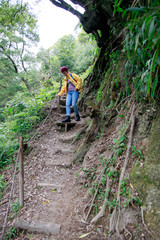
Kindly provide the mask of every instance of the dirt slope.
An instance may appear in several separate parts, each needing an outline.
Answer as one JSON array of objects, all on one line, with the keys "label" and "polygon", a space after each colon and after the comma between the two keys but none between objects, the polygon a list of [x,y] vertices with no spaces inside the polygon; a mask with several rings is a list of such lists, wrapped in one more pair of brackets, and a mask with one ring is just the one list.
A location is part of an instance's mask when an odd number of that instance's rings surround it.
[{"label": "dirt slope", "polygon": [[[64,143],[62,140],[74,136],[78,130],[83,125],[84,119],[83,119],[73,128],[66,132],[62,132],[58,130],[55,122],[61,120],[64,116],[54,111],[53,111],[50,117],[38,134],[38,135],[30,145],[31,149],[29,154],[25,156],[25,204],[13,221],[11,218],[12,212],[8,223],[8,227],[18,220],[23,220],[29,223],[51,223],[60,224],[61,226],[60,234],[55,236],[51,235],[47,236],[44,234],[31,234],[23,231],[17,239],[30,239],[35,240],[46,239],[53,240],[53,239],[60,240],[68,239],[66,240],[78,239],[82,235],[86,233],[90,234],[84,239],[106,239],[104,235],[98,232],[96,228],[82,221],[84,207],[85,207],[87,200],[85,196],[86,190],[76,179],[76,175],[81,166],[72,164],[72,156],[77,144]],[[15,184],[13,202],[18,196],[18,175],[17,173]],[[7,202],[2,205],[1,217],[0,222],[3,224]],[[11,179],[13,169],[4,171],[6,176]],[[4,194],[4,198],[7,198],[9,191],[8,187],[8,193]],[[48,184],[53,184],[53,186],[47,186]],[[47,185],[45,186],[40,186],[38,185]]]}]

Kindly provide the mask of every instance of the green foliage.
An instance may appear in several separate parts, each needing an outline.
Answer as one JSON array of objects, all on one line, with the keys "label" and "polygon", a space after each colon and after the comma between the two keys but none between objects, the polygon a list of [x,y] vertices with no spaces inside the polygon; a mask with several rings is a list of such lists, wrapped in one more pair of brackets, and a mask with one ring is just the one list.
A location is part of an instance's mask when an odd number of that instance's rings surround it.
[{"label": "green foliage", "polygon": [[115,0],[114,5],[113,17],[114,15],[115,17],[115,13],[118,12],[123,12],[123,10],[124,9],[120,8],[120,6],[123,1],[124,0]]},{"label": "green foliage", "polygon": [[93,63],[94,53],[94,51],[93,53],[95,47],[94,44],[90,44],[90,42],[84,43],[82,43],[76,42],[76,44],[74,52],[74,63],[73,68],[76,73],[79,74],[83,73]]},{"label": "green foliage", "polygon": [[14,213],[16,216],[19,211],[21,207],[19,202],[17,198],[14,202],[14,203],[11,204],[11,209]]},{"label": "green foliage", "polygon": [[134,196],[133,198],[131,194],[131,190],[130,190],[127,182],[127,178],[124,178],[121,183],[120,186],[120,195],[126,199],[124,202],[123,206],[126,207],[132,202],[134,202],[138,204],[140,206],[142,206],[142,202],[140,201],[138,197]]},{"label": "green foliage", "polygon": [[108,177],[111,178],[116,178],[117,176],[117,170],[115,169],[111,170],[107,169]]},{"label": "green foliage", "polygon": [[101,83],[100,87],[96,95],[97,95],[96,99],[97,103],[100,101],[103,95],[103,91],[105,87],[106,83],[106,79],[105,77]]},{"label": "green foliage", "polygon": [[33,68],[34,64],[34,59],[32,55],[29,50],[33,44],[38,43],[39,39],[36,26],[37,21],[34,15],[30,12],[28,4],[24,4],[20,1],[15,1],[2,0],[0,3],[0,53],[1,51],[0,60],[0,98],[1,106],[9,99],[14,96],[17,91],[22,91],[24,85],[31,92],[31,88],[30,81],[35,82],[35,74],[30,80],[31,74],[27,75],[27,72]]},{"label": "green foliage", "polygon": [[144,158],[143,153],[143,149],[141,146],[138,150],[135,146],[132,146],[132,154],[130,155],[135,156],[136,156],[136,158],[140,161],[142,161]]},{"label": "green foliage", "polygon": [[106,176],[104,174],[101,179],[101,182],[104,187],[106,183]]},{"label": "green foliage", "polygon": [[57,92],[57,87],[55,84],[55,88],[51,89],[40,89],[39,93],[34,97],[28,93],[20,93],[15,96],[12,100],[8,102],[5,108],[3,108],[2,114],[4,118],[4,122],[0,124],[1,133],[0,136],[0,168],[9,163],[13,161],[13,155],[18,148],[19,147],[18,138],[22,134],[26,142],[29,138],[30,134],[32,133],[34,126],[39,122],[46,116],[44,111],[44,107],[46,103],[50,100],[54,98],[54,97]]},{"label": "green foliage", "polygon": [[113,209],[117,206],[119,206],[119,204],[116,199],[112,199],[114,200],[108,201],[105,203],[108,204],[109,209]]},{"label": "green foliage", "polygon": [[143,148],[140,147],[138,150],[134,145],[131,150],[131,155],[136,157],[136,166],[139,166],[140,165],[140,161],[141,163],[144,159],[143,152]]},{"label": "green foliage", "polygon": [[16,237],[17,231],[15,228],[11,227],[10,226],[9,232],[6,233],[4,239],[7,240],[14,239]]},{"label": "green foliage", "polygon": [[94,53],[94,50],[96,45],[95,41],[91,43],[89,35],[87,34],[82,30],[79,34],[77,39],[72,35],[67,35],[59,39],[60,40],[56,43],[50,48],[46,50],[42,49],[41,49],[37,55],[37,59],[41,64],[42,78],[46,85],[50,86],[54,85],[55,81],[59,82],[63,77],[60,71],[60,68],[64,65],[68,67],[70,72],[74,72],[77,74],[81,74],[86,71],[88,71],[81,77],[83,78],[92,70],[88,69],[90,70],[87,69],[93,64]]},{"label": "green foliage", "polygon": [[125,206],[123,207],[127,207],[131,202],[135,202],[138,206],[142,206],[142,203],[138,197],[129,197],[125,202],[123,205]]},{"label": "green foliage", "polygon": [[3,196],[3,194],[2,193],[5,188],[7,184],[4,179],[4,175],[0,175],[0,200]]},{"label": "green foliage", "polygon": [[124,45],[124,49],[127,55],[128,59],[126,63],[126,74],[128,78],[132,78],[136,91],[137,98],[141,99],[147,97],[148,97],[150,102],[153,99],[158,99],[158,97],[160,86],[159,81],[160,53],[160,14],[159,1],[151,1],[149,5],[146,7],[141,8],[137,7],[127,9],[124,15],[130,16],[128,23],[128,29]]},{"label": "green foliage", "polygon": [[96,204],[92,204],[93,208],[93,213],[95,216],[98,212],[98,205]]},{"label": "green foliage", "polygon": [[61,73],[60,72],[61,64],[57,54],[56,55],[56,51],[54,49],[54,45],[53,47],[46,50],[42,48],[40,50],[37,55],[37,59],[38,61],[41,65],[41,78],[43,82],[46,86],[53,86],[55,82],[60,80],[62,77]]},{"label": "green foliage", "polygon": [[84,174],[87,178],[89,181],[95,180],[95,170],[93,167],[91,170],[84,168],[83,170]]},{"label": "green foliage", "polygon": [[[92,72],[94,67],[94,65],[93,63],[90,67],[89,66],[87,70],[86,68],[86,71],[81,74],[82,79],[86,79]],[[83,95],[83,92],[82,93]]]},{"label": "green foliage", "polygon": [[122,135],[121,137],[120,135],[120,137],[116,139],[115,137],[113,140],[113,145],[109,145],[110,148],[111,146],[111,151],[114,151],[118,157],[119,156],[120,156],[126,148],[126,144],[124,142],[126,139],[126,137]]},{"label": "green foliage", "polygon": [[75,38],[72,34],[65,36],[59,39],[59,40],[53,47],[53,52],[56,57],[57,55],[59,60],[60,66],[67,66],[70,70],[70,72],[73,68],[74,63],[75,59],[74,56],[75,42]]},{"label": "green foliage", "polygon": [[127,183],[126,179],[123,179],[120,185],[120,190],[121,190],[120,194],[123,196],[127,196],[127,191],[126,186],[127,188]]},{"label": "green foliage", "polygon": [[123,125],[121,129],[121,134],[119,138],[114,138],[113,140],[113,144],[108,146],[110,149],[111,147],[111,151],[115,152],[115,154],[119,157],[123,152],[126,148],[126,146],[125,142],[127,139],[126,135],[125,134],[124,130],[126,127],[126,125]]}]

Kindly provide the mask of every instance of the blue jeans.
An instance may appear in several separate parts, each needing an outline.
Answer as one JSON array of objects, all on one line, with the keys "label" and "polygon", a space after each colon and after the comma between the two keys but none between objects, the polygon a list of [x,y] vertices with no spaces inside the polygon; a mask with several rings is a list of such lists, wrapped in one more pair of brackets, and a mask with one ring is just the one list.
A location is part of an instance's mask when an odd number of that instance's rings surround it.
[{"label": "blue jeans", "polygon": [[79,92],[78,91],[74,91],[75,90],[71,91],[68,91],[66,101],[66,115],[70,116],[71,108],[70,110],[71,103],[74,109],[75,114],[79,114],[78,109],[76,104],[78,100],[79,96]]}]

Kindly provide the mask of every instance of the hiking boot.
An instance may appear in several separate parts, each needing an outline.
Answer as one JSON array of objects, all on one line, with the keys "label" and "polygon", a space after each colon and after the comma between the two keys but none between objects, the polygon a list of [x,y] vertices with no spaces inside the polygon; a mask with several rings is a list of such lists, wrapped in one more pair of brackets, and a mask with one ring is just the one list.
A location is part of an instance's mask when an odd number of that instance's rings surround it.
[{"label": "hiking boot", "polygon": [[70,122],[70,116],[67,115],[64,120],[61,121],[63,122]]},{"label": "hiking boot", "polygon": [[80,121],[80,117],[79,114],[76,114],[76,121]]}]

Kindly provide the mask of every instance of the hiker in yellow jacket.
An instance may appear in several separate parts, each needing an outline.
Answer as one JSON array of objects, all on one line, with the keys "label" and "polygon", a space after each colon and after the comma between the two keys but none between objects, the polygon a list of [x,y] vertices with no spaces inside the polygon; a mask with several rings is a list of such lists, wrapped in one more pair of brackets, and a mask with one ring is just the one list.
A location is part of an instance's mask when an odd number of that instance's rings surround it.
[{"label": "hiker in yellow jacket", "polygon": [[82,79],[77,75],[73,73],[73,74],[69,72],[68,68],[65,66],[64,65],[61,69],[61,72],[65,75],[64,84],[61,90],[58,94],[58,96],[60,96],[64,94],[65,92],[66,96],[66,116],[64,120],[61,122],[70,122],[70,114],[71,110],[70,107],[72,103],[72,107],[73,106],[76,117],[76,121],[80,121],[80,119],[79,112],[77,107],[77,103],[79,96],[79,94],[82,90],[81,85],[82,83]]}]

